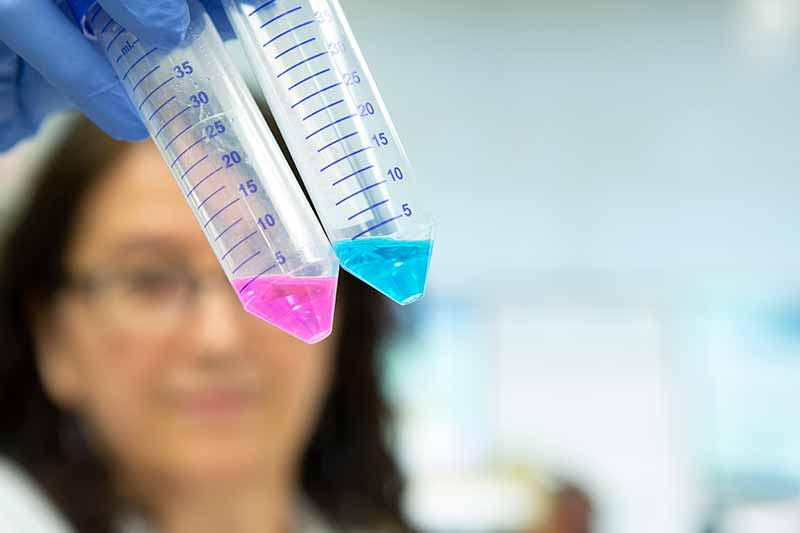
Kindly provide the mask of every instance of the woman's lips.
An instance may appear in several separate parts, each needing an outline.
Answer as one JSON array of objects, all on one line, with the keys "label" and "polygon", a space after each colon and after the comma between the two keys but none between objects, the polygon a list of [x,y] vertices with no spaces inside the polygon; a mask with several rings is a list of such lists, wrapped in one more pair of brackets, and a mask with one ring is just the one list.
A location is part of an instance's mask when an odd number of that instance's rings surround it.
[{"label": "woman's lips", "polygon": [[195,417],[210,418],[225,418],[239,415],[248,407],[252,400],[252,395],[241,389],[210,389],[186,393],[181,396],[178,403],[181,410]]}]

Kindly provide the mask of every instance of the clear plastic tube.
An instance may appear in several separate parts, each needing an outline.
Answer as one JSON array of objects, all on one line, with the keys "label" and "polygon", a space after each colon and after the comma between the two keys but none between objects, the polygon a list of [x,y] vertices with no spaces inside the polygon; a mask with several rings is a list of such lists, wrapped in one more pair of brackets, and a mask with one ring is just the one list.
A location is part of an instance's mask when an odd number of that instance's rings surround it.
[{"label": "clear plastic tube", "polygon": [[118,24],[98,6],[89,11],[86,20],[127,91],[208,240],[245,309],[260,318],[309,343],[318,342],[331,333],[339,265],[326,238],[278,146],[261,115],[239,72],[235,68],[213,23],[198,0],[189,0],[191,24],[183,45],[169,52],[146,44]]},{"label": "clear plastic tube", "polygon": [[223,4],[246,51],[260,84],[330,239],[344,268],[402,305],[413,302],[423,296],[432,251],[433,225],[430,215],[414,188],[414,173],[378,90],[337,0],[223,0]]}]

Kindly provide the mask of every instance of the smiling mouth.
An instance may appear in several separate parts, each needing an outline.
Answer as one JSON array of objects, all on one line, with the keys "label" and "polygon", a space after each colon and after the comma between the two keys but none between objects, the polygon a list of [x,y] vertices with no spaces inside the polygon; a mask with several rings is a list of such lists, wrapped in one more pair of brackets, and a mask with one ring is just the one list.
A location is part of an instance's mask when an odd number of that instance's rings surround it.
[{"label": "smiling mouth", "polygon": [[210,419],[234,417],[244,412],[252,403],[252,396],[241,389],[220,389],[194,392],[185,394],[178,401],[179,409],[190,416]]}]

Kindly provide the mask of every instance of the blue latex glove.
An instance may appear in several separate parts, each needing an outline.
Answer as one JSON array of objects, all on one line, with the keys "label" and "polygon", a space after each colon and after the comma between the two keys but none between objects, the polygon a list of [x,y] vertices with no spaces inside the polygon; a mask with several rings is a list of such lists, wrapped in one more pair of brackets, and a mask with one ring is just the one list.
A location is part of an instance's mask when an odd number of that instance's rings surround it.
[{"label": "blue latex glove", "polygon": [[[147,137],[147,132],[108,61],[83,35],[63,0],[0,0],[0,151],[5,151],[24,139],[35,134],[43,120],[51,113],[66,109],[77,108],[113,137],[126,140],[141,140]],[[184,36],[189,22],[189,14],[186,0],[99,0],[102,7],[122,25],[145,40],[161,47],[170,48],[178,44]],[[232,37],[232,32],[219,0],[202,0],[224,37]]]}]

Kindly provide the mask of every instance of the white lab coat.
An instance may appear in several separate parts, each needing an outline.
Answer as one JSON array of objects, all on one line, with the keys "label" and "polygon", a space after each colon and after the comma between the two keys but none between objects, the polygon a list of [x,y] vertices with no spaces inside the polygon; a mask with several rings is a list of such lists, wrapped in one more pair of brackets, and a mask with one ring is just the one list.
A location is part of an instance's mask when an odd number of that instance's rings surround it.
[{"label": "white lab coat", "polygon": [[71,529],[63,518],[54,509],[29,477],[20,469],[10,462],[0,458],[0,531],[4,532],[27,533],[72,533]]},{"label": "white lab coat", "polygon": [[[0,533],[74,533],[74,531],[42,493],[31,478],[15,465],[7,460],[0,458]],[[296,532],[301,533],[334,533],[308,504],[302,503],[298,514]],[[118,529],[119,533],[155,533],[141,517],[120,517]]]}]

